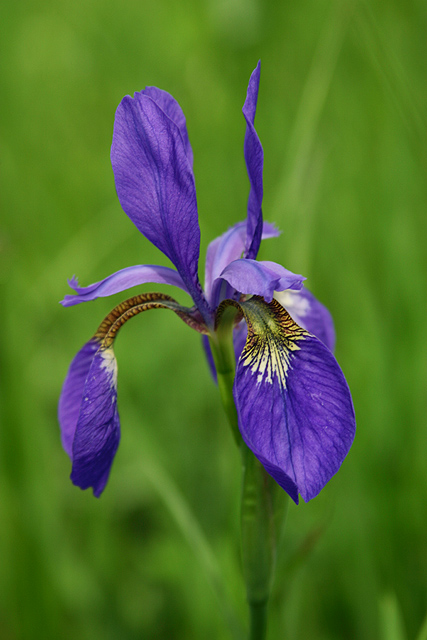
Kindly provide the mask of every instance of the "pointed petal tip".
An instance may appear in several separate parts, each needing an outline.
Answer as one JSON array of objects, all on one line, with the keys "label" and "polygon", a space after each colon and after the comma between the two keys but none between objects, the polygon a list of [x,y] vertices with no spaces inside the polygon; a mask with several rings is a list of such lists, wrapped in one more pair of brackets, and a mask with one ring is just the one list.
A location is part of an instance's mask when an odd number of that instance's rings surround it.
[{"label": "pointed petal tip", "polygon": [[67,282],[70,287],[75,290],[77,290],[79,287],[78,283],[78,279],[76,275],[74,274],[71,278],[67,279]]}]

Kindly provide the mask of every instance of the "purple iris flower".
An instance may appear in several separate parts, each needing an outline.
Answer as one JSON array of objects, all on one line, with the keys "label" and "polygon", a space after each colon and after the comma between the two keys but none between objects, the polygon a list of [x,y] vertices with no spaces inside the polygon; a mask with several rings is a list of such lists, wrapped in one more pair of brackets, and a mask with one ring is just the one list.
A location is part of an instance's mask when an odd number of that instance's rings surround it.
[{"label": "purple iris flower", "polygon": [[83,489],[92,487],[95,496],[99,496],[105,487],[120,438],[120,425],[117,404],[117,368],[113,346],[118,331],[127,320],[141,312],[155,308],[168,308],[203,336],[205,348],[214,374],[215,367],[209,345],[228,307],[233,307],[236,314],[234,333],[236,369],[233,391],[241,437],[267,471],[297,504],[299,493],[306,502],[314,497],[338,470],[352,443],[355,431],[355,417],[350,393],[344,376],[332,353],[335,337],[332,319],[328,311],[303,285],[304,278],[273,262],[256,261],[261,239],[279,235],[274,226],[262,221],[263,181],[263,150],[254,126],[260,74],[260,63],[251,75],[243,111],[246,122],[244,153],[250,184],[246,221],[236,224],[209,245],[207,252],[204,292],[199,282],[198,269],[200,239],[192,154],[183,112],[173,96],[153,86],[123,99],[116,112],[111,155],[117,193],[123,209],[141,233],[165,254],[176,268],[143,264],[126,268],[88,287],[79,287],[75,277],[69,282],[76,294],[66,296],[61,304],[70,306],[148,283],[170,284],[180,288],[191,296],[194,306],[187,309],[166,294],[152,293],[133,297],[117,306],[103,321],[95,334],[76,355],[66,376],[59,403],[59,418],[63,445],[72,460],[71,480]]}]

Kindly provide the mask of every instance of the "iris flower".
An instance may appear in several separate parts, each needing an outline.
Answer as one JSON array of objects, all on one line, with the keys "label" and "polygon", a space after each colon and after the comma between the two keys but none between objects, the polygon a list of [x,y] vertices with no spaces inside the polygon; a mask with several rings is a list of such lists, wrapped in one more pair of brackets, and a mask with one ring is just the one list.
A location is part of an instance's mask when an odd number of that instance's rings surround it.
[{"label": "iris flower", "polygon": [[274,226],[263,221],[263,150],[254,126],[260,75],[260,63],[251,75],[243,109],[246,125],[244,153],[250,185],[246,220],[237,223],[210,244],[207,250],[204,292],[198,276],[200,238],[192,153],[183,112],[171,94],[151,86],[122,100],[116,112],[111,154],[116,189],[121,206],[140,232],[169,258],[175,269],[163,266],[142,265],[125,268],[90,286],[80,287],[75,277],[69,283],[75,292],[62,301],[63,306],[70,306],[148,283],[168,284],[180,288],[192,297],[194,305],[188,309],[164,293],[151,293],[135,296],[118,305],[103,321],[95,334],[76,355],[66,376],[59,403],[59,418],[63,445],[72,462],[71,481],[83,489],[91,487],[98,498],[107,482],[120,439],[120,424],[117,406],[117,367],[113,346],[118,331],[128,319],[146,310],[161,308],[171,309],[189,326],[201,334],[211,368],[216,373],[209,340],[214,340],[227,310],[236,313],[233,330],[236,365],[233,393],[241,437],[274,480],[298,503],[299,493],[306,502],[316,496],[341,465],[352,443],[355,430],[354,412],[349,388],[333,353],[335,335],[330,313],[303,285],[304,278],[273,262],[256,260],[261,239],[279,235]]}]

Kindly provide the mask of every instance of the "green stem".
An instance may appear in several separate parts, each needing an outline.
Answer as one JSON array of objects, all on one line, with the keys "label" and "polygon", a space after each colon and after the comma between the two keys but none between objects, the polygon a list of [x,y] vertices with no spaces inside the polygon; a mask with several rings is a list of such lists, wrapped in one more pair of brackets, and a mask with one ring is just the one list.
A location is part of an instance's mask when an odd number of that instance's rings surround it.
[{"label": "green stem", "polygon": [[276,563],[276,557],[288,504],[288,496],[275,482],[247,446],[242,444],[241,448],[243,467],[243,477],[241,515],[242,545],[242,562],[248,601],[251,617],[251,631],[250,640],[265,640],[267,631],[267,609]]},{"label": "green stem", "polygon": [[261,602],[259,603],[254,603],[250,604],[250,633],[249,640],[263,640],[266,638],[267,628],[267,602]]},{"label": "green stem", "polygon": [[243,571],[250,614],[250,631],[249,640],[265,640],[267,631],[267,608],[275,567],[277,545],[287,506],[287,495],[267,473],[262,465],[243,441],[238,426],[238,418],[233,396],[233,387],[235,371],[235,356],[232,338],[232,329],[237,309],[230,307],[221,315],[221,321],[214,334],[210,336],[210,342],[217,372],[220,395],[236,442],[240,448],[242,457],[243,473],[241,515],[242,555]]},{"label": "green stem", "polygon": [[235,355],[233,341],[233,328],[236,311],[235,307],[230,307],[222,314],[221,323],[210,337],[210,344],[214,360],[217,373],[218,386],[222,402],[237,445],[240,446],[242,440],[238,425],[238,419],[233,394],[233,387],[235,372]]}]

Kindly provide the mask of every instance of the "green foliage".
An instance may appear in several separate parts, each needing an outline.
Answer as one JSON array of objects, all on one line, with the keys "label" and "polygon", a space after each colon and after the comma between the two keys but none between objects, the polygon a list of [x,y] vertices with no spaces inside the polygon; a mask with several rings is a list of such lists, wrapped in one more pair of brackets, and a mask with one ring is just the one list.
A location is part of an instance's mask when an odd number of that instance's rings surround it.
[{"label": "green foliage", "polygon": [[60,444],[55,407],[69,361],[121,296],[65,310],[57,303],[67,291],[66,278],[76,272],[86,285],[130,264],[167,262],[134,228],[117,203],[109,157],[114,112],[121,98],[152,83],[171,92],[185,109],[195,160],[203,254],[209,241],[245,215],[248,185],[243,158],[244,121],[241,111],[250,72],[262,58],[261,86],[256,124],[265,150],[265,218],[283,229],[281,238],[264,242],[260,258],[275,260],[308,277],[308,285],[333,313],[338,334],[337,356],[352,390],[359,425],[355,443],[340,472],[312,503],[290,506],[271,607],[270,639],[425,638],[427,554],[426,306],[427,76],[425,5],[418,0],[269,2],[265,0],[49,1],[6,2],[1,3],[1,167],[0,288],[2,300],[0,443],[0,637],[5,640],[225,639],[238,638],[247,616],[239,557],[240,460],[196,336],[172,314],[157,310],[130,323],[118,339],[119,399],[123,438],[107,489],[99,501],[75,488],[68,479],[70,463]]}]

